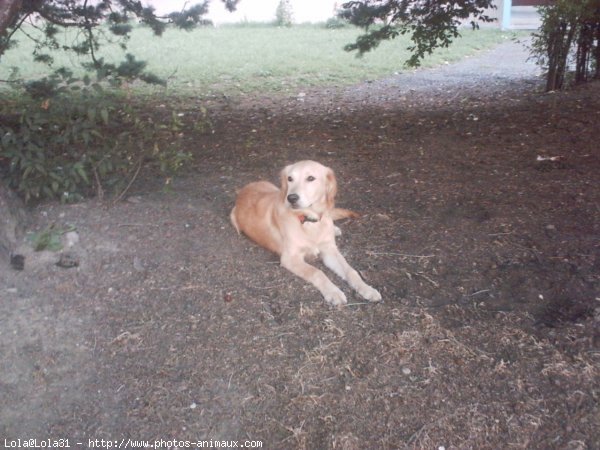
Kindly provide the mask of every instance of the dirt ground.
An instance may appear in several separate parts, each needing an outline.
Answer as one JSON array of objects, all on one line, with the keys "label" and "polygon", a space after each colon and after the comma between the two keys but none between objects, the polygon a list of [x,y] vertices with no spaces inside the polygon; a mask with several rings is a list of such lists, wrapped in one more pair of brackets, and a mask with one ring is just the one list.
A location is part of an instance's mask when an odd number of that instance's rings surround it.
[{"label": "dirt ground", "polygon": [[[24,272],[0,267],[0,439],[68,439],[72,448],[121,445],[129,439],[167,444],[225,440],[272,449],[467,449],[600,449],[600,151],[600,83],[594,83],[565,92],[542,94],[532,69],[521,63],[502,66],[513,43],[461,63],[353,86],[258,97],[192,99],[172,106],[184,112],[185,138],[195,162],[166,192],[159,179],[140,179],[126,200],[110,208],[96,199],[73,205],[44,204],[34,207],[32,230],[51,224],[74,227],[80,240],[66,251],[80,263],[70,270],[54,265],[61,253],[27,253]],[[338,205],[362,212],[362,218],[340,222],[339,248],[353,266],[383,295],[383,303],[367,304],[331,274],[350,300],[346,307],[328,308],[318,291],[279,267],[277,258],[236,234],[227,219],[237,188],[261,177],[275,182],[283,165],[310,157],[335,169],[340,186]],[[194,127],[201,106],[207,107],[211,128]]]}]

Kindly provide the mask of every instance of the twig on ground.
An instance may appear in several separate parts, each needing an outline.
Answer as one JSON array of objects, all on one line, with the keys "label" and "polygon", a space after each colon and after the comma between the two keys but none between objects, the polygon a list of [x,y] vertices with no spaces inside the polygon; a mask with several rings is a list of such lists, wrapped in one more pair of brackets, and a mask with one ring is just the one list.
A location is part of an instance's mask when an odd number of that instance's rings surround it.
[{"label": "twig on ground", "polygon": [[480,290],[468,295],[468,297],[472,297],[480,294],[490,292],[490,289],[482,289],[484,290]]},{"label": "twig on ground", "polygon": [[423,273],[421,272],[415,272],[415,275],[417,275],[421,277],[432,284],[432,285],[436,287],[436,288],[439,287],[439,283],[435,281]]},{"label": "twig on ground", "polygon": [[417,255],[400,253],[392,252],[376,252],[368,251],[367,254],[375,256],[396,256],[410,258],[421,258],[419,259],[432,258],[436,256],[437,255]]},{"label": "twig on ground", "polygon": [[112,206],[116,205],[125,195],[129,190],[133,183],[136,179],[141,169],[143,160],[143,157],[141,157],[138,162],[136,170],[134,174],[126,187],[112,203]]},{"label": "twig on ground", "polygon": [[123,223],[116,226],[121,227],[149,227],[147,226],[156,227],[160,227],[160,225],[159,224],[143,223]]}]

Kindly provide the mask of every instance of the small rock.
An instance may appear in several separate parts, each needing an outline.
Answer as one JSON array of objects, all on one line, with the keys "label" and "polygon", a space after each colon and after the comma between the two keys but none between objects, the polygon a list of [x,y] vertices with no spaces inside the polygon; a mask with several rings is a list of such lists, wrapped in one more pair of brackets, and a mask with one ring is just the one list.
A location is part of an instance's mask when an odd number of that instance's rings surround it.
[{"label": "small rock", "polygon": [[63,253],[62,255],[61,253],[59,260],[56,264],[56,266],[63,268],[70,268],[77,267],[79,266],[79,262],[78,258],[74,255],[70,253]]},{"label": "small rock", "polygon": [[25,258],[25,256],[20,254],[11,254],[10,257],[10,263],[11,267],[15,270],[21,271],[24,270]]},{"label": "small rock", "polygon": [[74,246],[79,243],[79,234],[75,231],[70,231],[66,233],[65,233],[64,237],[65,241],[65,247],[70,248]]},{"label": "small rock", "polygon": [[129,197],[125,200],[129,203],[136,204],[139,204],[142,200],[143,199],[139,196],[130,196],[132,197]]},{"label": "small rock", "polygon": [[405,368],[402,368],[402,373],[405,375],[410,375],[411,373],[411,369],[407,367],[403,367]]}]

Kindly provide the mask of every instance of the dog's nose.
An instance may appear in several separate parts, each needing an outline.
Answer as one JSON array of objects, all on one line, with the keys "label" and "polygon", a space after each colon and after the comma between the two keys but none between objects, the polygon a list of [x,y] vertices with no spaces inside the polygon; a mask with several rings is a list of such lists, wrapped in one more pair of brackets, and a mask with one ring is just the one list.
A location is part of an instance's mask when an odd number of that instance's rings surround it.
[{"label": "dog's nose", "polygon": [[299,195],[297,194],[289,194],[287,197],[288,202],[293,205],[299,200]]}]

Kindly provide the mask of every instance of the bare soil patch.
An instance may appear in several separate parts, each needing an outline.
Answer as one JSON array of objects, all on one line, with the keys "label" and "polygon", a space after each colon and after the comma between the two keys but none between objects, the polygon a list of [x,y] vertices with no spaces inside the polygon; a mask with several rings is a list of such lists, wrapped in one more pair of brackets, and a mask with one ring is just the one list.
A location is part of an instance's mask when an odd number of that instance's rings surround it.
[{"label": "bare soil patch", "polygon": [[[263,448],[351,449],[462,448],[594,449],[600,444],[600,230],[599,153],[600,85],[595,83],[563,93],[541,94],[532,73],[500,69],[504,47],[459,65],[409,74],[349,88],[312,90],[290,98],[270,96],[235,99],[192,99],[179,105],[189,126],[184,132],[195,155],[194,166],[165,193],[159,180],[139,180],[128,199],[110,208],[95,200],[73,205],[43,204],[32,211],[38,230],[49,223],[76,228],[80,241],[67,251],[80,262],[74,269],[57,268],[58,253],[28,254],[24,272],[0,268],[0,439],[63,438],[89,446],[89,439],[197,440],[263,441]],[[262,177],[274,181],[281,166],[308,157],[334,168],[341,184],[338,205],[362,212],[363,218],[342,222],[339,246],[351,264],[385,297],[381,304],[366,304],[339,281],[351,304],[341,309],[329,309],[316,290],[279,267],[277,258],[237,235],[227,220],[237,187]],[[212,129],[194,128],[200,105],[208,107]],[[160,106],[149,112],[161,116]]]}]

